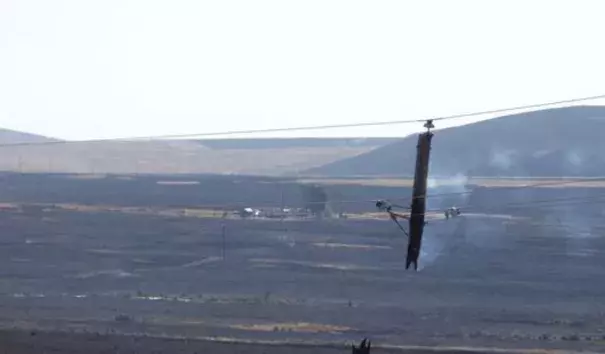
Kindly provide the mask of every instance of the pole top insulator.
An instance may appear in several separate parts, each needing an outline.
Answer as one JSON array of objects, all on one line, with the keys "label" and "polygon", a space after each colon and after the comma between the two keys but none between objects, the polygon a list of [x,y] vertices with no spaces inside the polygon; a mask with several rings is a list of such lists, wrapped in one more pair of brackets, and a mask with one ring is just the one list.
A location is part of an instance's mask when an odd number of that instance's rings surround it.
[{"label": "pole top insulator", "polygon": [[430,130],[430,129],[434,128],[433,120],[432,119],[428,119],[430,120],[427,120],[425,124],[423,125],[429,132]]}]

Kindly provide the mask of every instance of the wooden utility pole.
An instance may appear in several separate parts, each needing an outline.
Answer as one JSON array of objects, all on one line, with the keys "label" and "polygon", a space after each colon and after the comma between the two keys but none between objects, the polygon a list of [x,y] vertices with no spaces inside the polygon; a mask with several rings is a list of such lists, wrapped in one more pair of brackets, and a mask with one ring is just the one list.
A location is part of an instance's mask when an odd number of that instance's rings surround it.
[{"label": "wooden utility pole", "polygon": [[427,181],[431,146],[433,134],[430,129],[435,127],[430,120],[423,126],[427,128],[427,132],[420,134],[418,138],[416,162],[413,189],[411,212],[409,220],[409,238],[406,263],[407,270],[413,262],[414,268],[416,271],[418,267],[418,262],[422,241],[422,237],[425,224],[426,202]]}]

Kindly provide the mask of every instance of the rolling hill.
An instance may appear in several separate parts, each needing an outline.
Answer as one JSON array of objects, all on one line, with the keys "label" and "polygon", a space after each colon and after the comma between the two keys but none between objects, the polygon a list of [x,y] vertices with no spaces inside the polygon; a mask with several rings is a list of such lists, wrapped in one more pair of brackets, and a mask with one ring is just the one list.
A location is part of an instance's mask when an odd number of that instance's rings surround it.
[{"label": "rolling hill", "polygon": [[[0,170],[5,171],[33,172],[117,174],[147,173],[171,174],[175,173],[198,174],[211,174],[294,175],[303,170],[319,166],[364,153],[396,140],[387,138],[365,139],[327,138],[329,139],[229,139],[198,141],[188,140],[125,142],[112,141],[25,146],[4,146],[0,155]],[[30,134],[4,130],[4,135],[0,134],[0,144],[31,143],[54,141],[52,139]]]},{"label": "rolling hill", "polygon": [[59,140],[39,135],[22,132],[6,129],[0,128],[0,144],[7,144],[30,143],[37,143],[44,142],[57,141]]},{"label": "rolling hill", "polygon": [[[516,176],[548,177],[573,176],[598,177],[605,176],[605,106],[576,106],[563,108],[550,109],[505,116],[486,121],[453,128],[449,128],[435,131],[431,157],[430,174],[436,176],[450,176],[458,174],[473,176],[505,177]],[[348,158],[305,171],[306,174],[327,177],[358,176],[382,176],[386,175],[409,176],[413,175],[417,137],[414,135],[355,157]]]},{"label": "rolling hill", "polygon": [[[369,176],[412,176],[417,139],[415,135],[403,139],[387,138],[369,138],[225,139],[194,141],[105,142],[5,147],[0,155],[0,170],[30,172],[92,173],[186,173],[274,175],[308,175],[326,177]],[[430,170],[432,176],[450,176],[460,174],[471,176],[500,177],[552,177],[569,176],[600,177],[605,175],[605,106],[576,106],[509,115],[478,123],[435,131]],[[0,130],[0,144],[54,141],[50,138],[8,130]]]}]

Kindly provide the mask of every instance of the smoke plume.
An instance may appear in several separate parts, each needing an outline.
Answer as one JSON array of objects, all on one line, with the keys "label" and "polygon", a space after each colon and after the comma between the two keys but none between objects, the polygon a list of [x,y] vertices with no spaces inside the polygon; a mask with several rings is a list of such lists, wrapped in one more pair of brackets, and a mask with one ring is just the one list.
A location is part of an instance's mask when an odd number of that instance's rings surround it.
[{"label": "smoke plume", "polygon": [[461,173],[459,173],[446,177],[436,178],[432,177],[427,180],[427,197],[426,204],[429,215],[436,213],[440,219],[435,220],[431,218],[427,218],[428,223],[425,229],[419,267],[423,268],[435,262],[443,253],[448,251],[450,245],[449,241],[453,241],[452,234],[456,231],[459,220],[455,218],[446,221],[441,219],[446,209],[455,206],[459,208],[463,213],[471,192],[468,185],[469,177]]}]

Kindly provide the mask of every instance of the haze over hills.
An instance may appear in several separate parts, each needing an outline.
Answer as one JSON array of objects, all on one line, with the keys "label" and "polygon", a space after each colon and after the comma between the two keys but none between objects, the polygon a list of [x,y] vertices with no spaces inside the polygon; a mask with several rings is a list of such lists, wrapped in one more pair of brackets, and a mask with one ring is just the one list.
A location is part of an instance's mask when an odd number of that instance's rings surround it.
[{"label": "haze over hills", "polygon": [[[575,176],[598,177],[605,176],[605,106],[576,106],[563,108],[550,109],[505,116],[468,125],[435,131],[431,156],[430,174],[437,176],[450,176],[460,174],[471,176],[521,176],[544,177]],[[323,176],[372,176],[397,175],[411,176],[414,169],[417,137],[413,135],[406,138],[361,155],[345,159],[305,171],[308,174]]]},{"label": "haze over hills", "polygon": [[[146,141],[136,142],[113,141],[25,146],[4,146],[0,159],[0,171],[75,173],[115,173],[119,174],[146,173],[248,174],[255,175],[271,175],[296,174],[300,171],[364,153],[394,141],[392,138],[339,138],[313,139],[302,138],[298,139],[239,139]],[[4,130],[0,137],[0,144],[37,143],[57,140],[26,133]]]}]

